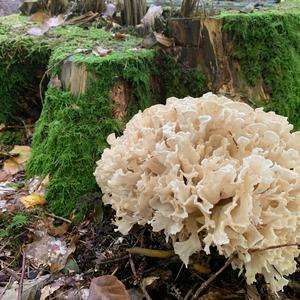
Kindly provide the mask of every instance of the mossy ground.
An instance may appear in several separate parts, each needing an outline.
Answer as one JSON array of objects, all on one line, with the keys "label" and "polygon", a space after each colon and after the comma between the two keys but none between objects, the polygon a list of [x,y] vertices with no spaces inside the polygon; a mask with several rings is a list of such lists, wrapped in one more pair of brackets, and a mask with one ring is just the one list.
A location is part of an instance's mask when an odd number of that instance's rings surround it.
[{"label": "mossy ground", "polygon": [[270,96],[270,101],[260,101],[263,99],[253,99],[259,106],[263,106],[268,110],[272,110],[281,115],[287,116],[290,122],[294,124],[295,130],[300,130],[300,11],[299,6],[292,9],[294,10],[277,10],[247,14],[231,14],[223,15],[224,25],[223,30],[229,34],[233,42],[233,50],[232,57],[239,61],[244,78],[250,86],[254,86],[257,81],[262,81],[265,89]]}]

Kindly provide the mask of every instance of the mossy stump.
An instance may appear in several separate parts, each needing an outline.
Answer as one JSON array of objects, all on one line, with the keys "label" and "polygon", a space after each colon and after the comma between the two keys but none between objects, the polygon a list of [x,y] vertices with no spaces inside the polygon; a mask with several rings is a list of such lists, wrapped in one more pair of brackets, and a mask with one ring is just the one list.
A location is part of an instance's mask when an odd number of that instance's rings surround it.
[{"label": "mossy stump", "polygon": [[[26,168],[28,177],[36,175],[43,176],[50,175],[51,180],[48,186],[46,197],[49,206],[57,215],[68,215],[75,207],[81,195],[98,190],[93,174],[96,164],[107,144],[105,139],[111,133],[121,134],[125,124],[134,114],[170,96],[186,95],[199,96],[205,91],[205,81],[202,72],[176,64],[173,58],[156,50],[140,48],[141,39],[129,36],[124,40],[116,40],[111,33],[92,27],[86,30],[75,26],[65,26],[51,29],[46,36],[38,37],[30,36],[25,33],[31,25],[24,24],[21,29],[12,26],[16,23],[27,20],[16,16],[0,19],[0,38],[3,42],[0,47],[1,53],[6,54],[4,62],[0,56],[0,71],[6,72],[0,80],[4,87],[7,76],[17,76],[18,66],[18,44],[26,45],[26,66],[32,66],[31,60],[38,61],[41,48],[48,56],[43,56],[48,76],[43,76],[45,69],[39,78],[44,77],[44,86],[36,83],[35,91],[39,100],[42,93],[43,103],[40,116],[36,124],[32,145],[32,156]],[[20,101],[12,96],[17,84],[12,81],[11,89],[6,92],[6,98],[2,98],[3,105],[8,111],[3,122],[9,122],[14,116],[15,110],[11,107],[18,107]],[[96,47],[111,49],[111,53],[103,57],[95,56],[91,51]],[[30,77],[24,76],[24,86],[19,86],[21,92],[32,83]],[[14,73],[6,71],[6,64],[15,66]],[[13,48],[12,57],[8,56],[9,48]]]}]

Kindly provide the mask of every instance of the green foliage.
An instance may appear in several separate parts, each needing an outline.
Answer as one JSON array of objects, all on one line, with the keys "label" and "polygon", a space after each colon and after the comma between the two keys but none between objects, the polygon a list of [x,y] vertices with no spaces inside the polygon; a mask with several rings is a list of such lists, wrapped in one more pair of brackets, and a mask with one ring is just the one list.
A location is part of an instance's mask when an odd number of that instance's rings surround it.
[{"label": "green foliage", "polygon": [[[6,217],[2,216],[0,219],[0,238],[5,238],[11,236],[15,236],[19,234],[23,229],[24,227],[29,221],[28,217],[24,214],[18,213],[9,221]],[[7,224],[8,222],[8,226]]]},{"label": "green foliage", "polygon": [[[290,122],[294,125],[296,130],[300,130],[300,11],[296,10],[292,13],[269,12],[248,14],[228,15],[223,17],[224,23],[224,30],[232,36],[233,44],[233,58],[237,59],[240,63],[243,75],[248,83],[252,85],[261,80],[272,99],[264,105],[267,110],[272,110],[279,114],[287,116]],[[261,99],[252,99],[259,104]]]}]

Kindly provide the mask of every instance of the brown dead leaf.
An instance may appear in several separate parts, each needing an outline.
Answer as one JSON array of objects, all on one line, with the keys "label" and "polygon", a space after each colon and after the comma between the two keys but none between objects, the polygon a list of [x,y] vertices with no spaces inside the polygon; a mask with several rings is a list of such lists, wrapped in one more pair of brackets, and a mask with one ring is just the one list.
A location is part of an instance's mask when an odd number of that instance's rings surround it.
[{"label": "brown dead leaf", "polygon": [[116,278],[115,276],[109,275],[105,275],[92,279],[90,287],[90,291],[89,295],[88,300],[130,300],[129,294],[128,293],[123,283]]},{"label": "brown dead leaf", "polygon": [[19,165],[15,160],[14,158],[11,158],[7,160],[4,162],[3,171],[10,175],[14,175],[18,173],[18,172],[23,170],[23,165]]},{"label": "brown dead leaf", "polygon": [[63,278],[59,278],[50,284],[42,288],[41,293],[40,300],[50,299],[47,297],[49,297],[53,294],[63,286],[65,285],[65,281]]},{"label": "brown dead leaf", "polygon": [[112,53],[112,49],[110,49],[99,47],[95,47],[92,51],[92,53],[96,56],[98,56],[103,57],[108,55]]},{"label": "brown dead leaf", "polygon": [[46,202],[45,197],[35,192],[34,191],[31,195],[25,196],[20,198],[20,200],[25,207],[28,208],[32,208],[38,205],[44,205]]},{"label": "brown dead leaf", "polygon": [[71,254],[73,254],[75,252],[77,245],[78,240],[80,239],[80,235],[74,235],[71,240],[70,243],[69,247],[68,248],[68,252],[67,257],[69,258]]},{"label": "brown dead leaf", "polygon": [[11,175],[7,173],[2,169],[1,171],[0,169],[0,182],[4,182],[8,181],[11,176]]},{"label": "brown dead leaf", "polygon": [[64,235],[68,230],[70,227],[70,223],[68,223],[64,222],[66,223],[61,224],[63,225],[57,226],[56,227],[52,224],[51,228],[49,225],[48,229],[48,233],[52,236],[56,236],[55,237]]},{"label": "brown dead leaf", "polygon": [[125,40],[126,38],[126,34],[119,32],[115,32],[117,33],[113,34],[114,39],[119,40]]},{"label": "brown dead leaf", "polygon": [[46,13],[42,11],[39,11],[37,12],[30,17],[29,21],[32,22],[41,23],[51,18],[46,14]]}]

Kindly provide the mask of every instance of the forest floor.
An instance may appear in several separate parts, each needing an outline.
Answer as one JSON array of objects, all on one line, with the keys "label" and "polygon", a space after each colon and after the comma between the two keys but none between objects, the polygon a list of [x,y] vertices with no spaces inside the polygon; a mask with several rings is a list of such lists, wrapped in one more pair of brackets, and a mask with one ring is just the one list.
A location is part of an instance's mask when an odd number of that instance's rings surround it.
[{"label": "forest floor", "polygon": [[134,227],[126,237],[115,231],[113,223],[114,213],[109,207],[103,207],[98,193],[81,197],[76,209],[66,218],[56,216],[46,209],[44,195],[47,178],[43,180],[36,178],[26,179],[23,168],[30,154],[30,146],[16,146],[2,146],[0,150],[0,265],[0,299],[159,299],[253,299],[299,299],[300,292],[299,283],[299,271],[292,277],[284,292],[272,294],[260,276],[256,285],[247,286],[244,274],[232,269],[229,262],[214,252],[209,257],[202,252],[193,255],[187,268],[174,253],[171,244],[166,242],[163,234],[153,233],[149,227]]}]

